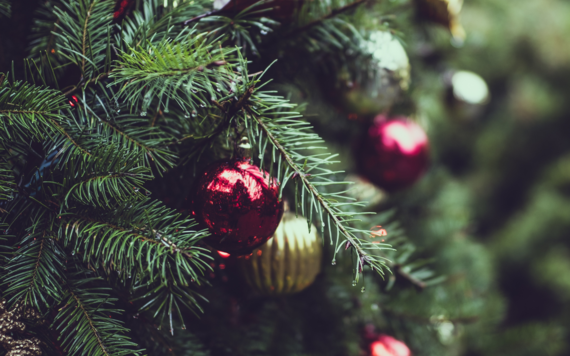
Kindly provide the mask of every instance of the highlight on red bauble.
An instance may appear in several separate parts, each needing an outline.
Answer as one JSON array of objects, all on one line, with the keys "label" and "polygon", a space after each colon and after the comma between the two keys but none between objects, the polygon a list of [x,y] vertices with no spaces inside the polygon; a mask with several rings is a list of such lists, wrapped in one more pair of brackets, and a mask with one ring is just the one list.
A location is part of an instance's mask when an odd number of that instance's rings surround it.
[{"label": "highlight on red bauble", "polygon": [[221,251],[217,251],[217,253],[221,256],[219,257],[226,258],[230,257],[230,254],[226,252]]},{"label": "highlight on red bauble", "polygon": [[411,353],[409,349],[406,344],[390,336],[386,335],[379,335],[376,341],[372,342],[370,346],[371,356],[411,356]]},{"label": "highlight on red bauble", "polygon": [[271,177],[268,172],[263,172],[256,166],[252,165],[246,160],[241,159],[217,162],[209,166],[197,180],[192,199],[192,214],[202,226],[209,229],[211,235],[204,240],[218,251],[238,255],[247,254],[268,240],[276,230],[283,214],[283,201],[279,199],[279,185],[276,179]]},{"label": "highlight on red bauble", "polygon": [[396,117],[390,118],[384,115],[377,115],[372,124],[357,143],[355,152],[358,169],[360,174],[379,187],[389,191],[396,191],[409,187],[423,176],[429,165],[429,145],[428,138],[424,131],[419,125],[405,117]]}]

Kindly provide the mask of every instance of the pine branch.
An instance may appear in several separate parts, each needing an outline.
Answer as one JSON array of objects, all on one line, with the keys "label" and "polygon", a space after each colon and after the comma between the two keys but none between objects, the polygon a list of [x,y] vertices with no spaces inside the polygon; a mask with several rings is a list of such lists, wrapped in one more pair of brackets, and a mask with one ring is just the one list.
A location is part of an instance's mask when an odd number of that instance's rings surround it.
[{"label": "pine branch", "polygon": [[77,172],[74,176],[66,180],[62,188],[62,194],[53,194],[54,197],[62,196],[66,206],[70,205],[70,199],[96,207],[109,208],[131,201],[143,200],[146,196],[140,192],[144,182],[152,178],[150,168],[144,166],[143,161],[138,153],[117,147],[115,143],[105,147],[101,147],[93,151],[94,158],[88,159],[73,160],[66,165],[66,171]]},{"label": "pine branch", "polygon": [[95,215],[88,212],[66,213],[62,214],[63,222],[58,233],[59,238],[76,253],[81,253],[84,262],[97,268],[101,267],[108,273],[115,271],[126,277],[136,275],[147,276],[150,281],[160,280],[163,284],[173,280],[184,286],[188,286],[191,280],[198,281],[203,273],[211,267],[204,259],[211,258],[205,253],[208,251],[194,245],[206,235],[204,231],[197,232],[191,229],[196,225],[191,219],[182,219],[179,214],[147,199],[132,205],[122,207],[113,211]]},{"label": "pine branch", "polygon": [[115,318],[108,317],[112,314],[121,314],[122,310],[114,308],[113,303],[118,300],[110,296],[110,289],[102,287],[92,287],[99,279],[77,274],[70,281],[66,293],[64,306],[60,308],[53,325],[59,332],[62,343],[69,355],[111,356],[134,355],[141,355],[143,350],[136,350],[137,346],[125,335],[129,330],[123,326],[121,322]]},{"label": "pine branch", "polygon": [[59,20],[56,24],[59,31],[54,33],[59,39],[59,54],[79,67],[85,80],[89,80],[102,72],[105,72],[104,68],[107,60],[107,55],[110,44],[109,39],[110,33],[109,22],[112,17],[113,1],[93,0],[82,0],[76,1],[62,0],[60,6],[54,8],[54,12]]},{"label": "pine branch", "polygon": [[57,130],[52,124],[54,120],[59,120],[59,115],[58,111],[64,108],[64,102],[65,98],[57,91],[45,88],[35,86],[19,81],[12,84],[7,80],[3,74],[0,74],[0,135],[11,141],[21,141],[25,142],[32,138],[42,139],[57,132]]},{"label": "pine branch", "polygon": [[7,149],[0,144],[0,201],[12,200],[16,191],[17,187],[16,186],[14,174],[12,169],[12,165],[9,161],[9,153]]},{"label": "pine branch", "polygon": [[53,239],[46,236],[46,231],[33,230],[19,243],[19,245],[5,267],[2,284],[5,289],[4,294],[9,297],[9,303],[22,302],[40,310],[51,307],[54,303],[58,303],[64,294],[61,282],[65,280],[64,263],[66,256]]},{"label": "pine branch", "polygon": [[151,311],[154,318],[162,322],[166,317],[168,320],[170,334],[174,336],[174,322],[176,319],[182,323],[182,329],[186,328],[184,322],[183,309],[189,310],[196,315],[203,311],[200,306],[199,299],[207,302],[207,300],[187,286],[181,285],[171,282],[152,282],[147,278],[142,278],[138,280],[133,288],[134,293],[139,296],[131,300],[134,302],[140,302],[144,303],[140,308],[141,311]]},{"label": "pine branch", "polygon": [[117,43],[123,43],[128,47],[136,48],[147,43],[149,41],[155,44],[167,37],[172,37],[181,32],[185,28],[181,22],[189,17],[194,17],[203,13],[206,7],[211,7],[211,0],[199,0],[179,2],[176,7],[169,6],[165,7],[163,0],[148,0],[143,2],[139,9],[121,23],[121,35],[117,37]]},{"label": "pine branch", "polygon": [[297,28],[282,37],[282,39],[288,39],[297,36],[302,33],[306,32],[316,26],[321,24],[325,21],[329,19],[333,18],[341,14],[349,11],[367,2],[372,0],[356,0],[352,2],[339,8],[334,9],[328,14],[318,19],[312,21],[307,24]]},{"label": "pine branch", "polygon": [[131,112],[135,107],[141,107],[141,115],[145,116],[148,108],[153,100],[157,102],[157,110],[168,110],[170,100],[175,101],[181,108],[186,108],[188,118],[191,112],[195,113],[200,107],[209,106],[211,101],[220,97],[219,91],[225,91],[231,87],[232,70],[233,66],[231,56],[235,49],[220,48],[216,46],[215,42],[207,40],[206,34],[198,34],[195,29],[191,30],[185,29],[173,39],[166,39],[155,45],[147,42],[136,48],[129,48],[127,52],[119,52],[120,57],[109,76],[115,80],[111,85],[120,86],[119,98],[130,103]]}]

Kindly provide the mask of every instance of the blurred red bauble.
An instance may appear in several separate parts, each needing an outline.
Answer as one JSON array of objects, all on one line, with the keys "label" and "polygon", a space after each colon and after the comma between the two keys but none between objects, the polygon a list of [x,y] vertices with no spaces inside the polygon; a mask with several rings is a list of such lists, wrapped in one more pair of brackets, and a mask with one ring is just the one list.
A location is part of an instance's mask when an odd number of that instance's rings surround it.
[{"label": "blurred red bauble", "polygon": [[135,4],[135,0],[116,0],[115,7],[113,15],[114,21],[119,22],[126,17],[127,13],[132,10]]},{"label": "blurred red bauble", "polygon": [[283,213],[283,202],[279,198],[278,182],[274,178],[269,179],[269,174],[243,160],[234,160],[215,163],[206,169],[198,181],[192,201],[192,213],[198,222],[209,229],[211,234],[205,241],[219,251],[238,255],[250,253],[254,249],[264,243],[272,236],[279,224]]},{"label": "blurred red bauble", "polygon": [[355,150],[359,173],[376,185],[388,191],[393,191],[409,187],[423,175],[429,165],[429,148],[428,139],[422,128],[412,121],[404,117],[387,118],[383,115],[378,115],[366,133],[364,138],[358,142]]},{"label": "blurred red bauble", "polygon": [[[260,12],[259,16],[267,17],[282,21],[287,21],[291,19],[295,11],[299,10],[303,3],[303,0],[275,0],[271,1],[267,1],[263,4],[255,7],[251,11],[256,11],[270,8],[271,10]],[[214,8],[231,14],[236,14],[253,5],[259,2],[259,0],[214,0]]]},{"label": "blurred red bauble", "polygon": [[406,344],[390,336],[386,335],[380,335],[370,346],[371,356],[409,356],[412,354]]}]

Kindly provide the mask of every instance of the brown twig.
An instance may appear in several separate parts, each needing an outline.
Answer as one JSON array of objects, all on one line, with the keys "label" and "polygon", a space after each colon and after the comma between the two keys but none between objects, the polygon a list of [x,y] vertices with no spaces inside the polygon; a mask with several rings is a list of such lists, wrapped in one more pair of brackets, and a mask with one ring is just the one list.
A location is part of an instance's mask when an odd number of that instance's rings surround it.
[{"label": "brown twig", "polygon": [[[107,73],[103,73],[94,78],[90,80],[86,83],[88,85],[94,83],[95,83],[99,80],[103,79],[110,75],[111,72],[105,72]],[[68,96],[73,94],[77,91],[82,87],[81,83],[75,86],[63,93],[63,95],[67,97]]]},{"label": "brown twig", "polygon": [[86,53],[86,41],[87,27],[93,7],[97,2],[95,0],[91,5],[87,13],[87,15],[85,19],[83,31],[82,46],[82,52],[83,56],[82,63],[82,75],[85,71]]},{"label": "brown twig", "polygon": [[190,19],[183,22],[183,25],[186,26],[192,23],[200,20],[203,18],[217,15],[223,12],[222,11],[220,8],[220,10],[216,10],[208,12]]},{"label": "brown twig", "polygon": [[403,272],[402,266],[397,264],[395,265],[391,265],[391,267],[389,263],[389,267],[393,269],[398,275],[412,283],[414,285],[423,290],[424,289],[426,288],[426,284],[420,280],[414,277],[408,273],[404,271]]},{"label": "brown twig", "polygon": [[95,335],[99,346],[106,356],[110,356],[109,355],[96,327],[94,325],[90,315],[89,314],[78,297],[72,292],[74,291],[69,290],[69,291],[72,296],[76,301],[78,305],[87,319],[89,323],[90,327],[92,331]]}]

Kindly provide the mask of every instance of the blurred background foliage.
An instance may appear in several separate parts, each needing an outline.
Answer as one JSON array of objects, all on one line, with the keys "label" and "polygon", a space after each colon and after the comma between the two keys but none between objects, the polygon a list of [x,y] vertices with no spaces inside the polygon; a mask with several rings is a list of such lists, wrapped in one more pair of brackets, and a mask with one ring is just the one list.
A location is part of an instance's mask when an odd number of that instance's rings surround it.
[{"label": "blurred background foliage", "polygon": [[[442,86],[436,78],[422,76],[416,92],[421,109],[430,120],[431,141],[439,159],[428,179],[433,180],[436,172],[445,171],[450,176],[443,191],[453,198],[446,203],[456,216],[463,213],[452,204],[460,204],[468,216],[467,232],[476,241],[471,248],[484,250],[494,271],[475,277],[483,282],[487,278],[493,279],[501,298],[494,292],[484,298],[485,311],[481,318],[495,324],[494,329],[482,322],[466,328],[481,328],[478,332],[470,333],[466,355],[570,355],[568,324],[570,320],[569,240],[570,230],[570,105],[568,98],[570,91],[570,2],[561,0],[466,0],[461,13],[461,21],[467,32],[467,38],[462,48],[454,48],[443,35],[431,33],[437,51],[444,53],[445,63],[435,62],[442,70],[457,69],[471,70],[483,76],[489,84],[492,98],[484,113],[476,120],[465,122],[454,120],[440,100],[425,87],[436,88]],[[416,236],[426,229],[419,225],[410,235]],[[421,65],[430,66],[431,62],[424,60]]]}]

